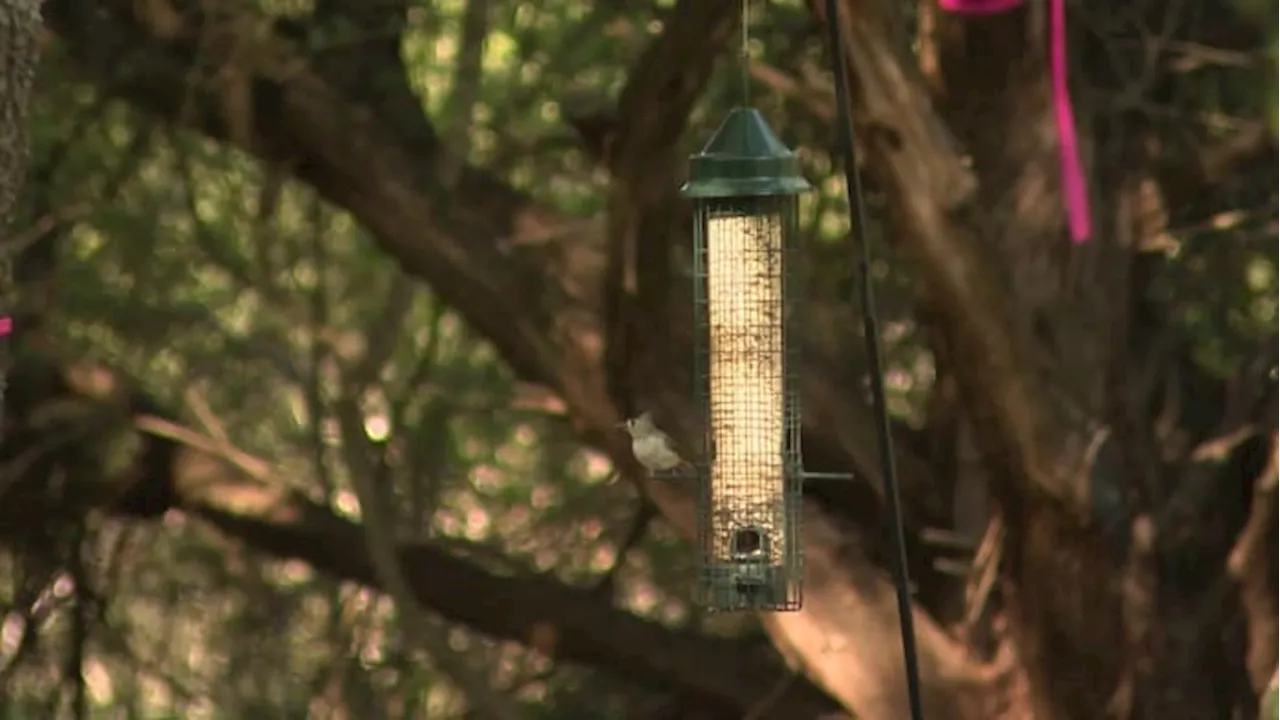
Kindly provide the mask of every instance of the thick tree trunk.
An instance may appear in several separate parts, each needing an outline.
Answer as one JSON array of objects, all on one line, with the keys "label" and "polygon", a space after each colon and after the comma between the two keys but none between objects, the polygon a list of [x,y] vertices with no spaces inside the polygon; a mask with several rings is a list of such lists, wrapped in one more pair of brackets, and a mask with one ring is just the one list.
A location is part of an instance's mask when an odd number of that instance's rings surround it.
[{"label": "thick tree trunk", "polygon": [[39,0],[1,0],[0,5],[0,218],[7,229],[26,172],[29,144],[27,125],[28,105],[39,57],[39,39],[42,28]]},{"label": "thick tree trunk", "polygon": [[[1243,687],[1242,607],[1225,573],[1227,554],[1244,528],[1245,509],[1238,492],[1202,496],[1203,488],[1248,486],[1263,470],[1257,453],[1274,423],[1275,403],[1265,369],[1275,365],[1263,355],[1261,368],[1243,368],[1230,403],[1225,395],[1178,410],[1163,402],[1167,389],[1204,386],[1207,379],[1184,360],[1173,319],[1150,300],[1151,268],[1157,261],[1140,249],[1169,228],[1160,220],[1159,193],[1178,193],[1189,184],[1207,188],[1206,165],[1171,177],[1145,151],[1155,140],[1133,116],[1097,116],[1076,102],[1084,150],[1091,160],[1096,213],[1094,242],[1076,250],[1066,244],[1059,188],[1058,138],[1050,99],[1045,35],[1034,8],[989,18],[944,17],[938,27],[940,108],[973,159],[980,178],[973,235],[983,257],[996,268],[1011,331],[1028,347],[1021,362],[1036,380],[1043,470],[1063,485],[1065,504],[1036,493],[1035,465],[1012,463],[988,437],[987,466],[1004,468],[1011,483],[993,488],[1009,527],[1004,569],[1021,658],[1033,681],[1034,711],[1043,717],[1224,717],[1250,707],[1253,694]],[[1222,455],[1225,464],[1209,471],[1191,451],[1172,456],[1153,430],[1159,418],[1168,423],[1201,424],[1195,417],[1221,417],[1221,426],[1193,432],[1198,442],[1242,432],[1255,439]],[[959,346],[967,329],[962,319],[939,331],[950,347]],[[1149,73],[1150,93],[1169,76]],[[987,435],[1007,432],[996,424],[978,425]],[[971,379],[970,392],[984,392],[990,383]],[[1092,98],[1107,89],[1107,81],[1094,79]],[[1274,654],[1260,665],[1254,676],[1274,668]],[[1249,153],[1265,152],[1264,143],[1255,143]],[[1257,631],[1267,638],[1269,621]]]},{"label": "thick tree trunk", "polygon": [[[17,300],[11,264],[19,250],[11,240],[11,229],[17,199],[26,175],[29,146],[27,123],[29,101],[39,57],[39,42],[42,25],[39,0],[0,0],[0,320],[12,324],[12,317],[17,311]],[[10,339],[0,335],[0,407],[2,407],[11,360]]]}]

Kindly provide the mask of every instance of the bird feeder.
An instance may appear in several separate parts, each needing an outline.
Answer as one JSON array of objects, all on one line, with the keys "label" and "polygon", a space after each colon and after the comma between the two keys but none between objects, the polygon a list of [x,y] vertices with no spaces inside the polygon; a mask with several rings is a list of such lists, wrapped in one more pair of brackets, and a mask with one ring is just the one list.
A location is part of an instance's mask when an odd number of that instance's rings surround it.
[{"label": "bird feeder", "polygon": [[700,562],[697,600],[709,610],[797,610],[801,604],[800,516],[804,473],[800,443],[800,406],[796,379],[798,343],[791,310],[796,288],[796,196],[812,188],[799,172],[797,156],[778,139],[758,110],[739,107],[729,115],[702,151],[691,158],[691,174],[681,194],[694,200],[695,407],[700,411],[705,441],[697,471],[701,482],[698,511]]}]

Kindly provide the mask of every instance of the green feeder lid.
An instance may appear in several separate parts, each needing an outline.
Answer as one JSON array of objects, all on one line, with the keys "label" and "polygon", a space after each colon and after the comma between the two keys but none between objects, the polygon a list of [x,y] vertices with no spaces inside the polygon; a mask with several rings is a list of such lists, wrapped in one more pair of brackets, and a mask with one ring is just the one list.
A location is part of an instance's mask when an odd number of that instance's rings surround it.
[{"label": "green feeder lid", "polygon": [[681,188],[682,195],[692,198],[725,198],[751,196],[792,195],[808,191],[812,187],[801,174],[796,154],[778,139],[760,112],[752,108],[735,108],[726,118],[702,151],[691,158],[690,180]]}]

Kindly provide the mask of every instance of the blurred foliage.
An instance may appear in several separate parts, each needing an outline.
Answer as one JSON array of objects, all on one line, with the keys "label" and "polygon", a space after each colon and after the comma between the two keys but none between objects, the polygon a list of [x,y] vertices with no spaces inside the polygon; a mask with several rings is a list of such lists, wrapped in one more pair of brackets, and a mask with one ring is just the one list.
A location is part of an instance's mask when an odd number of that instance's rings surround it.
[{"label": "blurred foliage", "polygon": [[[455,543],[473,561],[502,572],[551,572],[571,583],[588,584],[609,568],[639,502],[626,484],[603,485],[611,470],[603,459],[579,448],[555,403],[515,384],[490,347],[376,249],[347,213],[322,203],[308,187],[273,177],[251,158],[187,133],[167,129],[75,83],[55,47],[46,58],[33,123],[34,166],[28,223],[39,224],[45,214],[78,213],[57,265],[55,322],[67,353],[109,362],[141,378],[146,390],[198,430],[270,461],[280,477],[342,513],[358,515],[349,451],[340,440],[339,417],[354,412],[391,470],[400,538]],[[378,592],[317,576],[305,565],[264,560],[212,537],[177,514],[154,528],[96,518],[86,545],[99,562],[89,584],[103,600],[88,645],[85,679],[96,717],[329,717],[326,707],[343,705],[357,717],[462,717],[466,707],[457,673],[470,674],[529,705],[530,717],[619,717],[634,689],[582,669],[552,668],[520,647],[437,622],[436,647],[406,648],[394,606]],[[617,89],[632,58],[651,34],[640,10],[597,12],[594,27],[582,24],[588,5],[494,3],[480,98],[468,124],[474,162],[486,164],[542,199],[584,217],[600,211],[601,194],[588,162],[563,140],[544,153],[538,142],[566,135],[549,90],[580,83]],[[0,716],[45,718],[68,712],[72,690],[63,671],[74,636],[69,578],[47,589],[31,628],[11,614],[0,632]],[[688,622],[686,560],[672,533],[659,526],[619,576],[620,597],[633,611],[675,623]],[[402,45],[415,85],[431,113],[446,126],[462,2],[417,6]],[[13,588],[0,592],[0,608],[14,605]],[[313,43],[352,41],[338,31]]]},{"label": "blurred foliage", "polygon": [[[1156,290],[1160,300],[1171,307],[1190,332],[1198,362],[1220,373],[1226,373],[1268,333],[1274,333],[1277,323],[1277,256],[1275,252],[1277,199],[1275,177],[1239,176],[1224,183],[1225,191],[1212,197],[1198,198],[1193,206],[1170,208],[1171,224],[1164,249],[1172,259]],[[1143,109],[1169,143],[1175,157],[1193,156],[1216,142],[1224,142],[1275,111],[1275,77],[1274,55],[1276,15],[1273,3],[1270,13],[1271,58],[1251,57],[1243,53],[1205,60],[1203,48],[1174,49],[1175,65],[1185,74],[1175,85],[1168,102]]]},{"label": "blurred foliage", "polygon": [[[141,378],[146,390],[196,429],[270,461],[280,478],[348,516],[359,512],[350,481],[354,463],[338,429],[340,417],[356,417],[390,469],[400,537],[452,544],[492,570],[550,572],[570,583],[589,584],[611,565],[639,504],[631,487],[605,482],[611,471],[604,459],[579,448],[556,402],[516,383],[489,346],[376,248],[350,216],[237,152],[155,123],[81,85],[53,45],[47,54],[32,125],[35,159],[27,222],[34,227],[49,215],[76,215],[57,264],[55,326],[68,353],[108,361]],[[527,651],[441,622],[433,647],[406,648],[394,606],[377,591],[316,576],[306,565],[265,560],[174,515],[152,527],[97,518],[86,540],[95,595],[84,671],[95,718],[333,717],[326,708],[342,705],[356,717],[462,717],[468,673],[526,704],[531,718],[621,718],[639,690],[595,671],[552,666]],[[601,179],[562,122],[557,98],[573,88],[616,94],[630,65],[661,25],[643,3],[493,2],[478,102],[470,111],[455,106],[453,85],[464,1],[414,4],[402,48],[416,91],[440,127],[466,127],[470,158],[567,214],[587,219],[602,212]],[[1275,198],[1243,198],[1175,230],[1165,292],[1178,303],[1207,363],[1223,367],[1276,323]],[[64,668],[75,632],[70,577],[46,588],[29,628],[11,614],[0,629],[0,717],[53,718],[72,701]],[[807,237],[817,252],[841,252],[844,228],[841,185],[826,154],[829,129],[792,100],[759,88],[752,99],[800,152],[821,190],[805,201]],[[1264,106],[1256,75],[1224,65],[1197,70],[1174,103],[1153,113],[1198,140],[1263,112],[1275,113],[1274,69]],[[619,599],[634,612],[676,624],[704,622],[685,603],[689,560],[671,532],[658,525],[621,573]],[[891,343],[891,386],[899,413],[913,414],[931,379],[931,365],[911,321],[911,279],[895,260],[876,267]],[[774,2],[755,32],[754,53],[795,76],[823,76],[819,43],[798,41],[812,28],[803,2]],[[739,98],[739,69],[727,61],[692,120],[687,149],[693,151]],[[342,28],[319,28],[306,39],[313,51],[355,40]],[[263,9],[281,18],[304,18],[308,6],[262,1]],[[837,285],[849,270],[834,262],[817,284]],[[1275,4],[1258,2],[1259,8],[1274,29]],[[10,590],[0,589],[0,608],[17,601]],[[0,581],[15,572],[0,559]]]}]

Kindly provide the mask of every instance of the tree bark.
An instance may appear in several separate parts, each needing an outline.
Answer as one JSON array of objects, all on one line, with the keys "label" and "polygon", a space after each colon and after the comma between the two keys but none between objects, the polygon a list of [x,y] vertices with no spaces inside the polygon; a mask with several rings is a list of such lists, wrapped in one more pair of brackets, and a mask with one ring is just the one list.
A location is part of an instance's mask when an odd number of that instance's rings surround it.
[{"label": "tree bark", "polygon": [[[0,0],[0,319],[9,324],[17,310],[17,295],[14,285],[12,263],[19,250],[10,239],[16,202],[25,179],[29,154],[29,139],[27,127],[28,106],[39,57],[39,40],[42,29],[39,0]],[[0,334],[0,409],[3,405],[11,361],[11,339]],[[6,328],[5,336],[12,331]]]},{"label": "tree bark", "polygon": [[[903,116],[932,112],[922,100],[909,108],[885,64],[868,48],[893,30],[880,3],[855,1],[846,22],[856,48],[850,59],[862,89],[856,109],[905,132],[902,144],[873,146],[872,168],[898,203],[903,248],[926,281],[928,314],[962,391],[988,470],[995,471],[991,491],[1009,528],[1001,564],[1020,656],[1032,680],[1032,707],[1042,717],[1154,716],[1217,717],[1241,709],[1240,600],[1224,586],[1225,554],[1243,526],[1244,513],[1234,493],[1212,499],[1196,490],[1219,482],[1231,487],[1262,472],[1253,451],[1239,445],[1221,471],[1210,471],[1188,454],[1163,464],[1154,426],[1171,410],[1161,402],[1165,388],[1212,385],[1186,358],[1175,321],[1149,299],[1152,260],[1142,249],[1167,227],[1153,221],[1152,194],[1176,192],[1188,179],[1208,176],[1206,163],[1171,178],[1168,165],[1143,155],[1155,140],[1133,119],[1099,116],[1076,104],[1096,199],[1102,197],[1091,244],[1072,248],[1066,241],[1058,182],[1057,136],[1049,92],[1046,48],[1035,5],[994,17],[944,17],[937,28],[941,75],[938,106],[970,155],[980,182],[968,204],[956,209],[943,194],[920,191],[927,175],[911,173],[930,159],[955,158],[954,145],[912,133]],[[1198,413],[1174,411],[1180,424],[1191,414],[1224,415],[1223,426],[1192,434],[1266,433],[1275,411],[1264,372],[1245,368],[1237,382],[1249,399],[1223,405],[1197,403]],[[1254,409],[1230,416],[1229,406],[1242,403]],[[1081,41],[1096,54],[1107,48]]]}]

